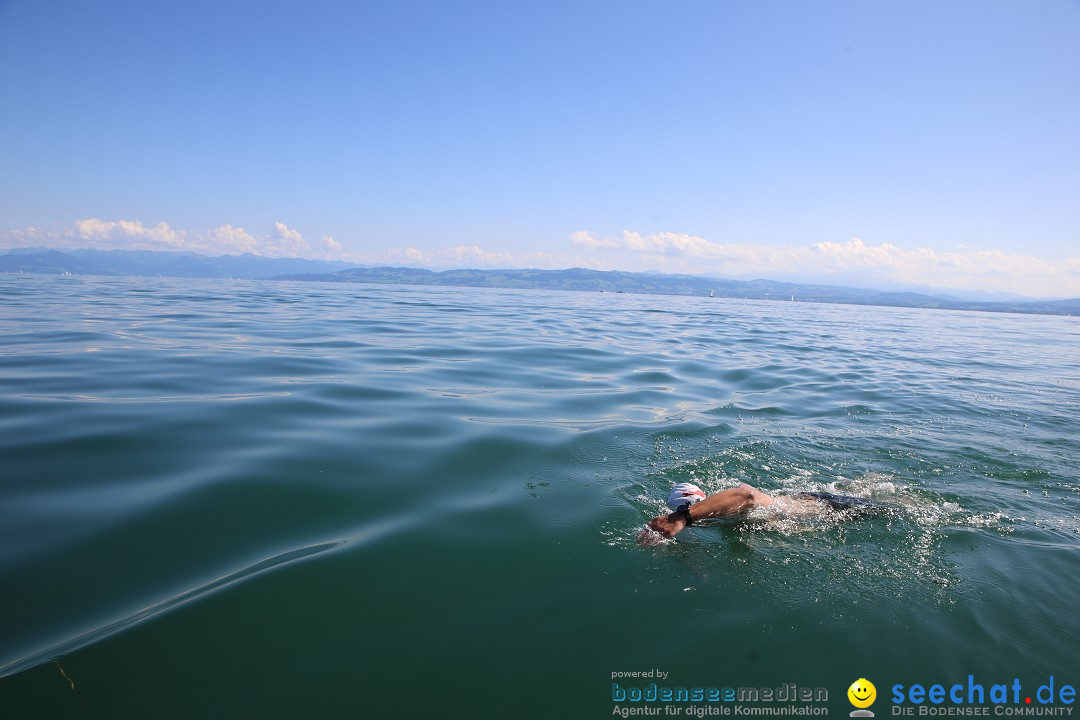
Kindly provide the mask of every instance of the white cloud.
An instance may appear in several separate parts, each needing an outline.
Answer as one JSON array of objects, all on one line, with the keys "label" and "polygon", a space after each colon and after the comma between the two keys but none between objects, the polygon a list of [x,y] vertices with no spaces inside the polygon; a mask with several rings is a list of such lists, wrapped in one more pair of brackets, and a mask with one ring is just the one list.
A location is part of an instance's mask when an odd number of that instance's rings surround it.
[{"label": "white cloud", "polygon": [[964,252],[940,252],[927,248],[903,249],[887,243],[876,246],[867,245],[857,237],[845,243],[818,243],[810,247],[811,257],[807,259],[813,268],[815,260],[822,271],[839,273],[862,272],[899,282],[961,289],[1009,291],[1041,296],[1065,296],[1080,294],[1080,265],[1073,258],[1059,265],[1028,255],[1006,253],[999,250],[975,250]]},{"label": "white cloud", "polygon": [[0,248],[33,247],[47,247],[59,249],[74,249],[183,251],[211,255],[238,254],[249,253],[269,257],[332,257],[340,252],[341,245],[331,238],[323,238],[324,252],[315,252],[299,232],[280,222],[274,223],[272,230],[264,235],[253,235],[242,228],[227,224],[202,232],[194,232],[174,229],[163,221],[150,227],[137,220],[122,220],[108,221],[95,218],[80,219],[70,226],[30,227],[0,233]]},{"label": "white cloud", "polygon": [[273,230],[265,242],[261,254],[273,257],[301,257],[311,255],[312,250],[300,232],[290,228],[281,222],[275,222]]},{"label": "white cloud", "polygon": [[867,285],[886,283],[922,285],[956,289],[1012,292],[1035,296],[1080,296],[1080,258],[1071,258],[1058,265],[1029,255],[1011,254],[996,250],[969,250],[961,252],[941,252],[927,248],[904,249],[892,244],[869,245],[857,237],[842,243],[822,242],[806,246],[769,246],[740,243],[716,243],[697,236],[664,232],[646,236],[625,229],[618,239],[598,239],[583,231],[571,235],[571,241],[592,250],[601,249],[618,256],[618,265],[626,269],[698,274],[715,274],[736,277],[795,277],[822,282],[850,282],[857,278]]},{"label": "white cloud", "polygon": [[258,242],[255,238],[241,228],[226,224],[212,230],[207,233],[206,241],[209,246],[226,254],[241,254],[248,253],[257,254]]},{"label": "white cloud", "polygon": [[124,220],[116,221],[103,221],[95,218],[76,221],[74,234],[83,241],[100,243],[115,247],[121,246],[127,249],[180,249],[183,243],[182,234],[171,229],[167,223],[162,222],[153,227],[146,227],[141,222]]},{"label": "white cloud", "polygon": [[588,247],[617,251],[623,261],[618,265],[626,269],[696,274],[705,273],[738,276],[756,273],[762,268],[772,272],[788,273],[799,269],[798,253],[792,248],[716,243],[694,235],[664,232],[646,236],[629,230],[624,230],[620,239],[589,239]]},{"label": "white cloud", "polygon": [[623,230],[623,241],[627,248],[636,252],[646,252],[680,256],[703,257],[713,257],[723,254],[723,246],[712,243],[700,237],[666,232],[644,237],[639,233]]},{"label": "white cloud", "polygon": [[273,236],[277,239],[297,243],[303,243],[304,241],[302,236],[298,231],[288,228],[283,222],[274,222]]},{"label": "white cloud", "polygon": [[570,235],[571,241],[575,244],[590,249],[609,249],[618,247],[618,241],[608,239],[598,240],[590,231],[578,231]]}]

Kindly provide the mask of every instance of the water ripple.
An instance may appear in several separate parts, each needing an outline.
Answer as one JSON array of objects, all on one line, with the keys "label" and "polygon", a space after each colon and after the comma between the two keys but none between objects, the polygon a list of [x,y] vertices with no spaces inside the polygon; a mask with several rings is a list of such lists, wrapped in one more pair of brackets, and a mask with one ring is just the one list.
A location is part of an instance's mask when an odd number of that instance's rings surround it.
[{"label": "water ripple", "polygon": [[96,628],[47,648],[0,666],[0,677],[11,675],[63,655],[70,654],[83,647],[130,628],[155,616],[169,611],[225,588],[276,568],[336,549],[344,545],[347,541],[339,540],[298,548],[278,554],[170,597],[106,625]]}]

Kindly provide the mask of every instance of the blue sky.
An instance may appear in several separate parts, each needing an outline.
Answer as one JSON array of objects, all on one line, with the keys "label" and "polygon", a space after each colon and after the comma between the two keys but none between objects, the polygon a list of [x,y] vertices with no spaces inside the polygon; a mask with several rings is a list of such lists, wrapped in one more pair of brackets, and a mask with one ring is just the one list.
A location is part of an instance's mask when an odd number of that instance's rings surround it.
[{"label": "blue sky", "polygon": [[1080,3],[1075,0],[823,2],[724,0],[705,2],[161,2],[0,0],[0,246],[189,249],[210,254],[252,252],[434,267],[588,267],[868,284],[915,284],[1053,296],[1080,296]]}]

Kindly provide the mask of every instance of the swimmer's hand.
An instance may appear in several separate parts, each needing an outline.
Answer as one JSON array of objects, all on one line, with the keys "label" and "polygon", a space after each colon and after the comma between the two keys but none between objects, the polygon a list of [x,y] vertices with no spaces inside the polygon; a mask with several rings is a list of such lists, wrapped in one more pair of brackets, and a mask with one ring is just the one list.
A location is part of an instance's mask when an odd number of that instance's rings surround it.
[{"label": "swimmer's hand", "polygon": [[646,529],[637,537],[637,542],[645,547],[658,544],[664,540],[672,538],[686,527],[686,522],[683,514],[674,512],[667,515],[658,516],[649,521]]}]

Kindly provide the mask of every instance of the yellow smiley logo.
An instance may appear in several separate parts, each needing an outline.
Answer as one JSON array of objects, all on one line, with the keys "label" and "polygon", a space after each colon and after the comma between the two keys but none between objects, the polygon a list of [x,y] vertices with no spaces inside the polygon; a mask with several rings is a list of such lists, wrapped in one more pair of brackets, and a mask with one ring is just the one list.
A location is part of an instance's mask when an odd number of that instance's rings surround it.
[{"label": "yellow smiley logo", "polygon": [[848,690],[848,697],[853,706],[861,709],[866,708],[873,704],[876,698],[876,688],[872,683],[864,678],[860,678],[851,685]]}]

